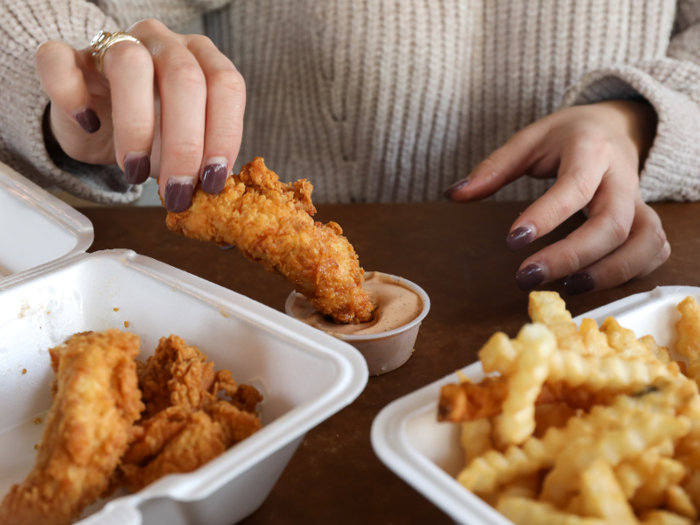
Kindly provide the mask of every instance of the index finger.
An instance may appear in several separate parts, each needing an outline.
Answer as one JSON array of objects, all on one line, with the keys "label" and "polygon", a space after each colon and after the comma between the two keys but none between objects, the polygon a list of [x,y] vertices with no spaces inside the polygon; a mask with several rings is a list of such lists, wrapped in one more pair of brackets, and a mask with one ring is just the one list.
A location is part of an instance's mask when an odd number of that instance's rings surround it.
[{"label": "index finger", "polygon": [[548,128],[541,120],[525,128],[511,137],[503,146],[492,153],[483,161],[477,165],[468,177],[454,184],[446,190],[445,195],[452,200],[459,202],[466,202],[485,198],[493,194],[504,186],[525,174],[528,168],[537,162],[541,154],[537,150],[536,146],[540,144],[546,133]]}]

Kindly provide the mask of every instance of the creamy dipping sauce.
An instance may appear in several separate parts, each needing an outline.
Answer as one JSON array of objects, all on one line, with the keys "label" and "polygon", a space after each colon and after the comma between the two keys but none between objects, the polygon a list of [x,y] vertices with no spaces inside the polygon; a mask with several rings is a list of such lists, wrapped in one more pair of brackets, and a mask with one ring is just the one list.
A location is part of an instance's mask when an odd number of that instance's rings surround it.
[{"label": "creamy dipping sauce", "polygon": [[377,306],[370,322],[355,324],[336,324],[333,320],[318,312],[314,308],[303,296],[297,295],[292,306],[292,312],[295,318],[318,329],[334,334],[359,335],[376,334],[396,329],[409,323],[418,317],[423,309],[423,302],[417,294],[390,276],[379,272],[368,272],[363,288],[367,293],[373,305]]}]

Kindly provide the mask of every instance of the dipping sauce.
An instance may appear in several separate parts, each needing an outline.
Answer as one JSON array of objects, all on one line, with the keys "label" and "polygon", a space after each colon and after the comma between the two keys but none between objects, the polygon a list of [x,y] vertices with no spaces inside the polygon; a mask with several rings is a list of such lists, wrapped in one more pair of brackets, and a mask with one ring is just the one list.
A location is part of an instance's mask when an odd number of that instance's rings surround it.
[{"label": "dipping sauce", "polygon": [[367,293],[373,305],[377,306],[374,312],[372,320],[366,323],[350,324],[337,324],[331,319],[320,313],[301,295],[297,296],[292,306],[292,312],[295,318],[318,329],[334,334],[360,335],[371,334],[377,334],[393,330],[409,323],[418,317],[423,309],[423,303],[420,297],[410,289],[401,285],[400,281],[386,274],[379,272],[367,272],[363,288]]}]

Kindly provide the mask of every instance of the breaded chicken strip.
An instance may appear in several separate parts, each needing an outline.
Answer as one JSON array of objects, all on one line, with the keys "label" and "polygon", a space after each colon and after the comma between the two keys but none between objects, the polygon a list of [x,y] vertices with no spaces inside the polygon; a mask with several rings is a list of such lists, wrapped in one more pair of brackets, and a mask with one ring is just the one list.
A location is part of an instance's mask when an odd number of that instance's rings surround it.
[{"label": "breaded chicken strip", "polygon": [[[182,338],[173,335],[161,339],[154,355],[144,364],[139,365],[139,381],[146,407],[142,419],[136,426],[138,436],[124,457],[121,466],[120,482],[134,492],[167,474],[191,472],[222,453],[227,449],[260,429],[262,425],[255,411],[262,397],[253,386],[237,384],[228,370],[214,372],[214,364],[194,346],[188,346]],[[219,392],[224,392],[224,398],[219,398]]]},{"label": "breaded chicken strip", "polygon": [[364,271],[359,265],[358,258],[352,246],[343,235],[340,226],[332,221],[325,225],[311,219],[316,211],[311,201],[312,185],[304,179],[288,184],[280,183],[276,174],[266,168],[262,158],[257,158],[242,168],[240,175],[229,178],[223,191],[218,195],[209,195],[199,188],[195,191],[191,208],[183,213],[169,213],[166,222],[170,230],[200,240],[214,241],[221,245],[236,245],[248,259],[262,263],[268,271],[278,272],[294,285],[295,289],[306,297],[319,312],[331,316],[339,323],[357,323],[371,320],[373,307],[363,288]]},{"label": "breaded chicken strip", "polygon": [[108,487],[112,474],[133,437],[133,425],[143,409],[134,360],[139,352],[139,337],[113,329],[100,333],[85,333],[75,335],[65,344],[50,350],[55,375],[53,405],[48,415],[34,468],[22,483],[13,486],[0,505],[0,522],[4,525],[59,525],[71,523],[85,507],[97,499]]}]

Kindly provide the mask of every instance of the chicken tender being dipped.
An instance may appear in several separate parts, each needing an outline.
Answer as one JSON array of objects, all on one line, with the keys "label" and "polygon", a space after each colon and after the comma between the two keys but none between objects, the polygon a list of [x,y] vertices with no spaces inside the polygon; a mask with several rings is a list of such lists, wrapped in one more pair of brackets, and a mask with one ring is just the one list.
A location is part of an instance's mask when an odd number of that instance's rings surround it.
[{"label": "chicken tender being dipped", "polygon": [[75,335],[63,345],[50,350],[52,363],[56,377],[52,386],[54,393],[53,405],[48,415],[34,468],[23,482],[13,486],[0,505],[0,522],[4,525],[61,525],[71,523],[85,507],[95,501],[108,487],[113,473],[133,437],[133,423],[138,419],[143,408],[137,377],[135,359],[139,352],[139,339],[136,335],[115,330],[108,330],[101,333],[83,333]]},{"label": "chicken tender being dipped", "polygon": [[235,245],[251,260],[261,263],[268,271],[280,273],[295,286],[296,291],[304,295],[319,312],[331,316],[338,323],[357,323],[372,320],[373,306],[362,287],[365,271],[360,267],[357,255],[338,224],[331,222],[325,225],[311,218],[317,212],[311,201],[312,184],[304,179],[288,184],[280,183],[277,175],[266,167],[262,158],[258,157],[243,167],[240,174],[231,176],[221,194],[209,195],[200,188],[196,189],[190,209],[180,213],[168,213],[166,223],[169,229],[195,239],[213,241],[221,245]]}]

